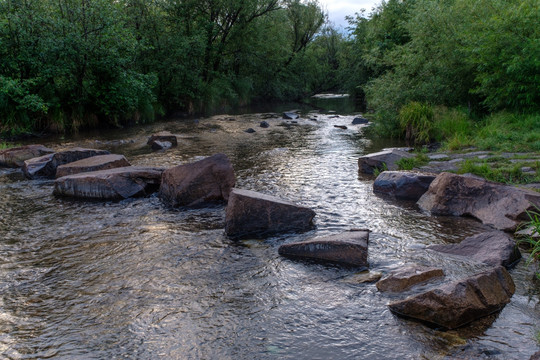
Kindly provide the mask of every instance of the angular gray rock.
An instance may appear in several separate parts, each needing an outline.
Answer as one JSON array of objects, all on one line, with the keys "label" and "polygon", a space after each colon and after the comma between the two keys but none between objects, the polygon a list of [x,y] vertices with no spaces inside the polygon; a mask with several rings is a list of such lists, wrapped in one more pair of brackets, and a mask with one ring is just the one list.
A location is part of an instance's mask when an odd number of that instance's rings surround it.
[{"label": "angular gray rock", "polygon": [[379,152],[370,154],[360,157],[358,161],[359,169],[361,173],[369,174],[373,174],[375,169],[382,171],[387,170],[396,170],[399,168],[396,164],[397,161],[403,158],[411,158],[415,155],[399,150],[395,149],[390,149]]},{"label": "angular gray rock", "polygon": [[414,200],[416,201],[428,190],[429,186],[436,176],[433,174],[429,174],[405,171],[382,171],[374,182],[373,187],[374,192],[382,193],[393,196],[399,199]]},{"label": "angular gray rock", "polygon": [[481,179],[448,173],[440,173],[431,184],[428,190],[417,202],[418,206],[423,210],[428,211],[435,215],[471,216],[492,227],[499,230],[512,231],[524,220],[528,220],[526,212],[540,206],[540,193],[520,188],[494,183]]},{"label": "angular gray rock", "polygon": [[514,240],[504,232],[498,231],[491,231],[472,236],[465,239],[460,244],[438,245],[433,245],[426,248],[436,251],[461,256],[494,266],[502,266],[509,268],[515,264],[522,256]]},{"label": "angular gray rock", "polygon": [[291,112],[284,112],[283,114],[283,118],[286,119],[293,120],[299,118],[299,115],[295,113]]},{"label": "angular gray rock", "polygon": [[393,313],[434,324],[450,330],[467,324],[475,320],[501,310],[510,300],[515,291],[515,285],[510,275],[504,267],[497,267],[485,272],[460,280],[449,283],[423,293],[398,301],[389,304],[389,308]]},{"label": "angular gray rock", "polygon": [[57,195],[85,199],[108,200],[119,200],[133,197],[146,196],[158,190],[161,181],[162,169],[142,167],[135,167],[130,166],[118,168],[75,174],[56,179],[54,185],[54,194]]},{"label": "angular gray rock", "polygon": [[0,150],[0,167],[20,167],[24,166],[24,161],[34,158],[40,157],[44,155],[53,153],[55,151],[42,145],[37,144],[35,145],[28,145]]},{"label": "angular gray rock", "polygon": [[58,166],[94,156],[110,154],[110,151],[102,150],[79,148],[72,148],[69,149],[31,159],[25,161],[22,169],[25,176],[30,179],[33,179],[37,177],[55,178],[56,172]]},{"label": "angular gray rock", "polygon": [[220,201],[227,201],[229,197],[229,193],[234,186],[236,180],[233,167],[227,156],[223,154],[217,154],[193,163],[180,165],[167,170],[163,173],[162,182],[159,195],[162,200],[169,205],[174,207],[181,206],[199,206],[205,203]]},{"label": "angular gray rock", "polygon": [[[163,131],[157,133],[150,136],[146,144],[149,145],[155,150],[159,150],[178,146],[177,136],[167,131]],[[167,147],[166,143],[171,145]]]},{"label": "angular gray rock", "polygon": [[263,237],[282,232],[294,232],[305,231],[311,229],[313,225],[312,221],[315,215],[314,211],[310,209],[276,197],[247,190],[233,189],[229,196],[229,200],[226,211],[226,218],[225,231],[227,235],[233,238],[259,237]]},{"label": "angular gray rock", "polygon": [[365,230],[363,231],[351,231],[335,235],[323,237],[311,240],[286,244],[280,246],[278,251],[279,255],[296,258],[304,258],[335,263],[352,266],[363,267],[368,267],[368,251],[369,231]]},{"label": "angular gray rock", "polygon": [[442,269],[438,268],[426,267],[415,265],[409,265],[386,276],[376,283],[378,290],[384,292],[402,292],[415,285],[426,282],[434,278],[443,277],[444,273]]},{"label": "angular gray rock", "polygon": [[56,176],[57,178],[70,175],[86,172],[105,170],[114,168],[132,166],[123,155],[113,154],[108,155],[100,155],[91,157],[66,164],[57,167]]}]

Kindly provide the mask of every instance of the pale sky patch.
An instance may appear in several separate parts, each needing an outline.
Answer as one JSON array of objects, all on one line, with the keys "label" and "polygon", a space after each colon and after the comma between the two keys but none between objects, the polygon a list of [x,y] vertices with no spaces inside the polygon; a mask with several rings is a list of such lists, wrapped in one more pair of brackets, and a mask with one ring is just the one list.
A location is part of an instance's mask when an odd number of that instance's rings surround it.
[{"label": "pale sky patch", "polygon": [[366,10],[366,14],[369,14],[373,8],[381,3],[381,0],[359,0],[355,1],[351,0],[319,0],[320,5],[326,10],[328,11],[330,21],[337,27],[341,27],[345,28],[349,25],[345,19],[347,15],[353,16],[362,9],[362,8]]}]

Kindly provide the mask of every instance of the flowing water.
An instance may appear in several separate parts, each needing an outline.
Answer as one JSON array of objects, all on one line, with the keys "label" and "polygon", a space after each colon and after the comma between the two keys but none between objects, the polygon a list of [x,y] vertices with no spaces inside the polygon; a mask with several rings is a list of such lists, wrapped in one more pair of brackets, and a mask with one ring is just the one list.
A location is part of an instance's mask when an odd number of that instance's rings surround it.
[{"label": "flowing water", "polygon": [[[0,170],[0,355],[7,359],[114,359],[424,359],[465,358],[526,359],[538,349],[534,338],[540,320],[539,286],[532,281],[533,274],[523,261],[511,272],[517,285],[516,294],[502,312],[457,330],[445,332],[393,316],[386,305],[406,295],[379,294],[373,282],[361,283],[366,276],[386,273],[409,263],[443,266],[449,278],[457,278],[483,269],[478,265],[448,258],[424,249],[428,244],[454,242],[486,229],[471,219],[427,216],[411,204],[380,197],[372,193],[373,177],[358,176],[357,157],[395,144],[366,139],[363,126],[350,126],[353,115],[308,113],[295,123],[261,113],[169,121],[148,126],[48,140],[46,144],[55,148],[77,146],[101,148],[126,155],[133,165],[169,167],[221,152],[229,156],[235,168],[238,187],[262,192],[294,201],[316,210],[316,228],[310,232],[234,242],[224,235],[224,206],[217,205],[201,209],[169,209],[156,196],[113,202],[88,202],[53,197],[51,180],[24,180],[19,170]],[[354,269],[286,259],[276,253],[280,244],[346,231],[352,228],[371,228],[369,256],[370,274],[359,273]],[[152,153],[145,143],[149,134],[165,129],[182,135],[178,148]],[[266,130],[257,125],[264,119],[272,125]],[[249,126],[257,130],[253,135],[244,132]],[[347,130],[335,128],[335,124],[348,126]]]}]

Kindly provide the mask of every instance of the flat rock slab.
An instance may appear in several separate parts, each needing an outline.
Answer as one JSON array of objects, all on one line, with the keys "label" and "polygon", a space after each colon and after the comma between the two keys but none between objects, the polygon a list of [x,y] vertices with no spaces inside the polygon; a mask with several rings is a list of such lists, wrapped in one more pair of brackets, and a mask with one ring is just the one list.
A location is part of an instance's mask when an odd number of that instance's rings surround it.
[{"label": "flat rock slab", "polygon": [[226,220],[225,231],[227,235],[233,238],[262,237],[268,236],[282,232],[294,232],[307,231],[313,227],[312,221],[315,215],[314,211],[310,209],[276,197],[248,190],[233,189],[229,196],[229,200],[226,212]]},{"label": "flat rock slab", "polygon": [[373,191],[393,196],[399,199],[412,200],[417,201],[428,189],[432,181],[435,179],[436,175],[405,171],[384,171],[375,179],[373,186]]},{"label": "flat rock slab", "polygon": [[397,170],[399,166],[395,163],[403,158],[411,158],[415,156],[407,152],[395,149],[389,149],[379,152],[370,154],[360,157],[358,161],[359,171],[362,173],[373,174],[376,168],[380,171],[391,170]]},{"label": "flat rock slab", "polygon": [[514,240],[504,232],[498,231],[491,231],[472,236],[465,239],[460,244],[438,245],[432,245],[427,248],[438,252],[461,256],[494,266],[502,266],[509,268],[515,264],[522,256]]},{"label": "flat rock slab", "polygon": [[58,166],[56,173],[56,178],[85,172],[89,172],[131,166],[131,165],[123,155],[113,154],[107,155],[99,155]]},{"label": "flat rock slab", "polygon": [[367,267],[369,231],[350,231],[345,233],[320,238],[311,240],[281,245],[278,250],[279,255],[296,258],[304,258],[352,266]]},{"label": "flat rock slab", "polygon": [[540,193],[520,188],[494,183],[481,179],[448,173],[440,173],[431,184],[427,192],[421,197],[417,203],[422,210],[428,211],[435,215],[471,216],[492,227],[499,230],[513,231],[522,220],[528,220],[526,212],[540,206]]},{"label": "flat rock slab", "polygon": [[164,202],[173,207],[182,206],[199,206],[205,203],[223,201],[227,201],[229,197],[229,193],[234,186],[236,181],[234,170],[230,161],[226,155],[222,154],[217,154],[193,163],[180,165],[166,170],[163,174],[160,192],[160,197]]},{"label": "flat rock slab", "polygon": [[501,310],[510,300],[515,291],[515,285],[510,275],[504,267],[498,267],[468,278],[452,282],[423,293],[389,304],[389,308],[393,313],[434,324],[447,329],[453,329],[467,324],[475,320]]},{"label": "flat rock slab", "polygon": [[61,151],[36,158],[26,160],[22,169],[24,174],[27,178],[32,179],[39,177],[51,178],[55,178],[56,172],[58,166],[94,156],[110,154],[110,151],[102,150],[79,148],[73,148],[67,150]]},{"label": "flat rock slab", "polygon": [[443,270],[439,268],[426,267],[415,265],[411,265],[403,268],[390,274],[379,281],[378,281],[376,285],[379,291],[386,292],[402,292],[418,284],[424,283],[432,279],[445,276]]},{"label": "flat rock slab", "polygon": [[29,145],[1,150],[0,151],[0,167],[23,167],[25,161],[34,158],[40,157],[44,155],[54,153],[54,150],[48,148],[42,145],[35,144],[37,145]]},{"label": "flat rock slab", "polygon": [[177,136],[167,131],[163,131],[152,135],[148,138],[147,145],[150,145],[153,150],[158,150],[167,149],[171,147],[176,147],[178,144]]},{"label": "flat rock slab", "polygon": [[76,174],[55,179],[54,195],[73,197],[84,199],[111,200],[119,200],[134,197],[146,196],[158,190],[161,181],[162,169],[142,167],[135,167],[130,166],[118,168]]}]

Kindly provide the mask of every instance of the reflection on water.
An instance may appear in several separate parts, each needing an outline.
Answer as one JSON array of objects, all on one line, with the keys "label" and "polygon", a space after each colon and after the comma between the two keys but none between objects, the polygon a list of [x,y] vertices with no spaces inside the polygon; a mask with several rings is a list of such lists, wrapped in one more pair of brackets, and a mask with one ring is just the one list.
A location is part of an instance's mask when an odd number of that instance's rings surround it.
[{"label": "reflection on water", "polygon": [[[309,233],[233,242],[223,235],[224,210],[222,206],[182,211],[166,208],[156,196],[106,203],[74,201],[52,197],[52,181],[25,181],[16,170],[0,170],[0,351],[6,359],[71,358],[276,359],[300,358],[319,359],[359,359],[477,358],[524,359],[537,350],[533,337],[539,323],[538,288],[529,280],[532,275],[523,262],[512,272],[518,289],[511,302],[501,313],[458,330],[444,332],[392,316],[385,304],[399,297],[379,293],[373,283],[354,283],[354,270],[280,258],[276,250],[281,243],[341,232],[351,228],[371,228],[369,263],[371,271],[385,273],[411,262],[442,265],[451,279],[482,269],[475,264],[460,262],[423,250],[427,244],[458,241],[483,229],[481,225],[469,219],[430,218],[410,204],[376,196],[372,191],[372,178],[357,177],[357,157],[389,144],[375,145],[362,135],[362,126],[350,126],[353,117],[311,113],[295,123],[266,115],[224,115],[205,119],[173,121],[137,128],[52,140],[49,145],[57,148],[74,145],[103,148],[126,155],[133,165],[170,167],[222,151],[234,162],[239,187],[287,198],[315,209],[317,228]],[[178,147],[164,152],[151,152],[145,143],[149,133],[166,130],[182,135]],[[272,125],[268,130],[257,126],[263,117]],[[348,125],[348,130],[336,129],[332,125]],[[255,134],[244,133],[249,126],[257,130]]]}]

